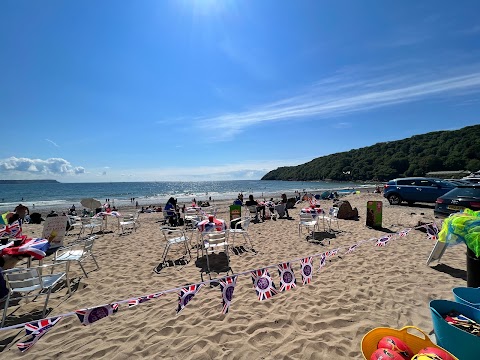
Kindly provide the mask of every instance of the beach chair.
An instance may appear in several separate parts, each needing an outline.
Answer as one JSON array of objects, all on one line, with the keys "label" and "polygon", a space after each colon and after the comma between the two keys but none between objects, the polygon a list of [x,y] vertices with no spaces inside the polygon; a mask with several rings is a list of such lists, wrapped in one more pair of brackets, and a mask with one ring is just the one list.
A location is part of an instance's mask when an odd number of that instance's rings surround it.
[{"label": "beach chair", "polygon": [[[233,272],[230,266],[229,254],[228,249],[228,235],[227,231],[215,231],[213,232],[205,233],[202,239],[202,257],[205,250],[205,252],[207,263],[207,267],[206,271],[211,281],[211,274],[212,270],[211,265],[211,260],[209,257],[209,253],[212,254],[214,253],[215,249],[223,249],[225,255],[226,263],[224,267],[215,269],[215,272],[219,273],[225,271],[228,273],[229,271]],[[203,275],[202,280],[203,282]]]},{"label": "beach chair", "polygon": [[332,222],[336,222],[337,224],[338,231],[340,231],[338,219],[338,214],[339,208],[337,207],[330,207],[329,210],[328,215],[324,213],[323,212],[322,220],[326,222],[328,226],[328,230],[330,233],[333,229],[332,228]]},{"label": "beach chair", "polygon": [[235,222],[235,227],[228,230],[228,234],[229,234],[228,238],[230,243],[231,248],[233,249],[234,247],[235,236],[238,235],[242,235],[245,241],[245,242],[249,244],[252,250],[253,250],[253,245],[251,241],[251,239],[248,233],[248,230],[251,219],[250,217],[245,217],[247,218],[241,218],[233,219],[232,222]]},{"label": "beach chair", "polygon": [[88,274],[82,264],[82,262],[91,257],[96,265],[96,270],[100,269],[97,261],[93,254],[92,250],[96,236],[92,236],[79,243],[77,243],[72,245],[58,250],[54,255],[53,263],[66,263],[66,276],[67,286],[70,287],[69,270],[70,266],[70,262],[77,262],[80,266],[85,276],[88,278]]},{"label": "beach chair", "polygon": [[299,236],[300,238],[303,232],[303,229],[307,229],[309,235],[313,234],[316,228],[317,230],[318,228],[318,223],[317,218],[315,218],[312,214],[308,213],[300,213],[300,221],[298,226]]},{"label": "beach chair", "polygon": [[245,211],[248,213],[252,216],[253,214],[254,222],[258,223],[259,221],[259,214],[258,207],[255,205],[249,205],[251,206],[246,206],[247,210]]},{"label": "beach chair", "polygon": [[162,255],[162,260],[161,264],[166,264],[166,259],[171,246],[176,245],[183,245],[185,249],[184,256],[188,254],[191,261],[191,256],[190,249],[188,245],[189,241],[190,241],[186,234],[184,230],[179,228],[166,227],[162,227],[161,230],[165,243],[165,246]]},{"label": "beach chair", "polygon": [[81,219],[81,228],[77,238],[80,238],[83,233],[87,230],[90,229],[90,237],[93,233],[94,229],[100,229],[97,231],[103,231],[103,218],[99,217],[98,218],[92,217],[93,218],[87,217]]},{"label": "beach chair", "polygon": [[198,220],[199,216],[199,213],[197,209],[195,208],[189,208],[185,210],[184,219],[184,225],[187,230],[187,228],[191,229],[192,227],[192,220],[194,219]]},{"label": "beach chair", "polygon": [[[24,268],[16,268],[5,270],[2,273],[9,291],[5,299],[1,327],[3,327],[7,316],[8,307],[11,300],[26,299],[28,302],[28,297],[36,297],[40,295],[46,295],[42,314],[42,318],[45,318],[49,298],[53,288],[66,276],[66,272],[62,272],[49,275],[41,275],[41,269],[54,265],[45,265],[40,267]],[[68,288],[68,293],[70,293],[70,288]]]},{"label": "beach chair", "polygon": [[123,235],[125,231],[125,229],[130,229],[134,231],[136,231],[136,225],[137,223],[135,219],[135,215],[131,214],[128,214],[123,216],[122,220],[119,220],[119,226],[121,229],[121,234]]}]

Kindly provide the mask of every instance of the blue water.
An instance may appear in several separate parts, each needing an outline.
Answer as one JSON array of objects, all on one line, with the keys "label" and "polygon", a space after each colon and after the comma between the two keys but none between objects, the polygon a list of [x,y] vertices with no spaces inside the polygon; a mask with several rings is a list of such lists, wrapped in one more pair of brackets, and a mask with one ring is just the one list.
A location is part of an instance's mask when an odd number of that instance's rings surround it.
[{"label": "blue water", "polygon": [[43,184],[39,183],[21,184],[0,184],[0,210],[10,210],[20,203],[30,207],[41,208],[54,207],[67,208],[74,204],[80,207],[80,199],[92,197],[104,203],[106,199],[110,199],[110,203],[119,206],[130,204],[130,198],[136,198],[140,205],[156,204],[157,205],[164,204],[170,196],[174,196],[180,202],[191,201],[194,197],[198,200],[206,200],[210,197],[214,200],[233,199],[241,192],[246,195],[253,194],[256,198],[269,197],[277,198],[283,193],[292,194],[297,190],[301,192],[322,192],[327,189],[342,189],[360,186],[354,183],[322,182],[300,182],[245,180],[232,181],[177,182],[145,182],[101,183],[61,183]]}]

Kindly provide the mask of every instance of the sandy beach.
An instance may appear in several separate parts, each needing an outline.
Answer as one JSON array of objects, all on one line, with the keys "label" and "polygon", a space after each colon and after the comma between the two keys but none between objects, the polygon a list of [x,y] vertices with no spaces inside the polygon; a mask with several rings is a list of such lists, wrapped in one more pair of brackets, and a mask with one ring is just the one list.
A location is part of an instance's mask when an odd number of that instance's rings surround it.
[{"label": "sandy beach", "polygon": [[[361,359],[360,341],[371,328],[382,326],[398,328],[414,324],[429,334],[433,328],[428,304],[431,299],[452,299],[452,287],[466,286],[465,246],[458,246],[447,249],[440,265],[431,267],[424,265],[434,244],[421,230],[413,230],[405,237],[395,237],[386,247],[376,247],[372,241],[363,244],[350,254],[345,254],[346,248],[360,241],[375,238],[433,221],[433,205],[391,206],[381,194],[363,193],[344,197],[359,210],[360,220],[339,220],[339,230],[332,239],[315,243],[298,236],[299,211],[309,203],[305,201],[289,211],[292,219],[267,220],[250,226],[249,230],[256,252],[230,253],[231,265],[235,273],[256,269],[342,247],[339,256],[332,257],[319,272],[319,258],[313,261],[315,270],[311,284],[302,285],[299,262],[291,263],[297,279],[297,288],[282,292],[265,301],[258,300],[249,275],[238,276],[231,307],[227,315],[222,315],[222,299],[219,287],[204,286],[185,309],[177,315],[178,295],[170,293],[134,307],[122,303],[117,313],[88,326],[82,326],[76,316],[65,317],[31,349],[22,355],[15,345],[23,337],[24,329],[18,329],[0,332],[0,343],[3,348],[2,358],[69,359],[276,359]],[[160,231],[161,213],[140,214],[141,226],[134,232],[120,236],[117,231],[99,235],[93,250],[101,269],[94,271],[93,260],[83,262],[88,274],[87,279],[77,264],[71,264],[71,277],[75,279],[75,290],[69,298],[64,288],[52,294],[49,304],[51,316],[200,282],[200,269],[196,263],[196,250],[192,250],[192,260],[185,265],[165,268],[158,274],[152,271],[160,262],[164,244]],[[383,200],[383,231],[365,227],[367,200]],[[22,303],[8,319],[7,326],[29,320],[25,316],[41,310],[43,303],[42,297],[35,302]],[[25,225],[24,233],[31,236],[41,236],[42,225]],[[229,220],[227,211],[230,200],[218,204],[218,218]],[[182,248],[178,246],[171,249],[167,258],[174,260],[182,257]],[[268,269],[275,283],[279,288],[279,277],[276,269]],[[332,201],[322,200],[322,208],[330,208]],[[67,238],[67,243],[76,240],[75,232]],[[235,245],[244,245],[243,240],[237,237]],[[123,214],[134,209],[119,209]],[[114,231],[114,222],[110,221],[110,228]]]}]

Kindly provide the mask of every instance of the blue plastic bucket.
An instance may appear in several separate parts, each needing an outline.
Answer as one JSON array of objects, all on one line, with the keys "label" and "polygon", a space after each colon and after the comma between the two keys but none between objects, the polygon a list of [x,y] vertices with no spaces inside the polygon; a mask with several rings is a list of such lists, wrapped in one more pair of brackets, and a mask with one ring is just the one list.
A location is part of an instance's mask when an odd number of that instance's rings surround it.
[{"label": "blue plastic bucket", "polygon": [[452,290],[454,295],[455,301],[475,308],[480,309],[480,288],[463,287],[459,287]]},{"label": "blue plastic bucket", "polygon": [[464,315],[480,324],[480,310],[464,304],[447,300],[431,300],[430,305],[431,315],[436,338],[437,345],[442,347],[457,357],[462,360],[478,360],[480,352],[480,338],[457,328],[447,323],[442,316],[454,310]]}]

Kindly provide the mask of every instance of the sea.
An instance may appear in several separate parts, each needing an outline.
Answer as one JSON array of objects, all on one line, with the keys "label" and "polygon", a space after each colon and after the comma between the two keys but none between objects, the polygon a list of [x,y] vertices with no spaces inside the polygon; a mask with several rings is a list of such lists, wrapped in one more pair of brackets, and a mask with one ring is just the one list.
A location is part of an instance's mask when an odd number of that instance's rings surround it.
[{"label": "sea", "polygon": [[256,199],[279,198],[282,193],[292,195],[297,191],[301,193],[319,193],[329,190],[344,192],[350,192],[360,187],[367,186],[356,183],[342,182],[323,182],[275,181],[253,180],[237,180],[229,181],[173,182],[169,181],[149,182],[78,183],[42,183],[0,184],[0,211],[11,210],[20,203],[34,209],[58,208],[63,209],[70,208],[72,204],[81,209],[80,201],[85,198],[94,198],[103,203],[109,199],[110,204],[117,206],[131,205],[134,197],[134,202],[138,201],[139,206],[162,205],[172,196],[177,199],[179,203],[190,202],[193,198],[197,200],[216,200],[235,199],[240,192],[247,196],[252,193]]}]

